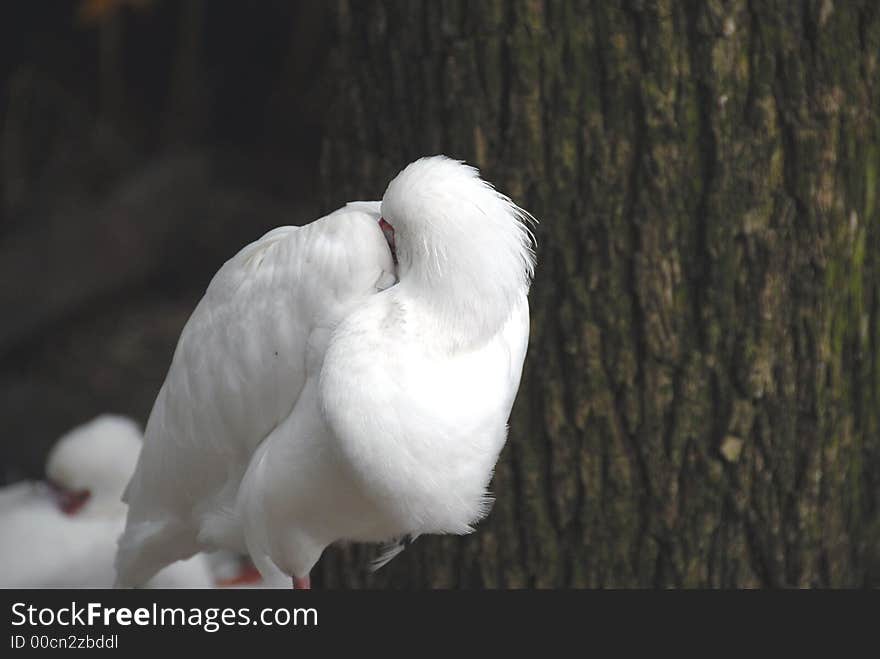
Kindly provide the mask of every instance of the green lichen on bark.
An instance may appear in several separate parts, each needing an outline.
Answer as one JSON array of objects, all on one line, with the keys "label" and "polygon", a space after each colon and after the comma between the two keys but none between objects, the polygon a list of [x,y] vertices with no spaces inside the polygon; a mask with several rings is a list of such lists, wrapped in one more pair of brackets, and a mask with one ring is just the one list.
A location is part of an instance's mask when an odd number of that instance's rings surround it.
[{"label": "green lichen on bark", "polygon": [[512,417],[510,439],[492,483],[498,503],[475,535],[465,538],[424,538],[377,576],[366,575],[367,549],[333,550],[321,564],[327,585],[470,586],[832,586],[878,584],[880,573],[880,214],[877,192],[880,163],[880,10],[874,2],[633,1],[620,3],[496,0],[473,3],[339,1],[332,9],[338,37],[333,53],[337,92],[329,109],[321,169],[329,206],[345,199],[380,197],[386,181],[415,156],[441,152],[478,164],[486,176],[539,218],[539,267],[532,293],[532,335],[523,385]]}]

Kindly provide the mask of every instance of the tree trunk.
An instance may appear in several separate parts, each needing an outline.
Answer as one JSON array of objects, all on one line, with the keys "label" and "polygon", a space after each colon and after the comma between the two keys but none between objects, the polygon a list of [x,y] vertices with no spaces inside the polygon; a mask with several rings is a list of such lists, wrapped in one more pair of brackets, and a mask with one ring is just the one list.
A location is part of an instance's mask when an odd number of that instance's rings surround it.
[{"label": "tree trunk", "polygon": [[501,189],[538,218],[539,264],[531,295],[532,333],[523,382],[510,423],[510,438],[494,477],[495,509],[471,537],[422,537],[376,576],[367,574],[368,548],[328,550],[317,571],[325,586],[468,587],[662,587],[855,586],[880,584],[880,112],[880,11],[875,1],[564,2],[527,0],[365,3],[341,0],[331,8],[337,36],[330,66],[336,92],[329,109],[320,171],[328,209],[350,199],[379,198],[387,181],[414,157],[441,152],[473,162]]}]

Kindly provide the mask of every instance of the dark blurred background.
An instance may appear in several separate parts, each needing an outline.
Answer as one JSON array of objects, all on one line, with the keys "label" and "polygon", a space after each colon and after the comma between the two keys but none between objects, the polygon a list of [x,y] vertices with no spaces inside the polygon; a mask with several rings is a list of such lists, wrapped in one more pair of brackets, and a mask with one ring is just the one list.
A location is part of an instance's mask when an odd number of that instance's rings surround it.
[{"label": "dark blurred background", "polygon": [[144,422],[166,371],[178,333],[213,273],[229,256],[273,226],[300,223],[318,217],[317,166],[321,135],[322,75],[326,22],[320,2],[265,1],[252,5],[240,2],[94,1],[5,2],[0,10],[0,251],[0,415],[4,435],[0,447],[0,482],[41,475],[45,449],[65,430],[104,411],[124,413]]},{"label": "dark blurred background", "polygon": [[467,160],[538,219],[538,268],[530,296],[532,331],[522,384],[510,423],[510,437],[491,483],[497,505],[471,537],[422,538],[376,576],[365,570],[374,548],[330,549],[315,569],[316,584],[329,586],[468,587],[746,587],[877,586],[880,582],[880,111],[880,5],[874,0],[681,0],[337,0],[244,2],[213,0],[49,0],[0,4],[0,483],[41,475],[45,450],[62,432],[102,412],[118,412],[145,422],[183,324],[219,265],[274,225],[307,222],[351,199],[379,199],[391,177],[414,158],[438,152]]}]

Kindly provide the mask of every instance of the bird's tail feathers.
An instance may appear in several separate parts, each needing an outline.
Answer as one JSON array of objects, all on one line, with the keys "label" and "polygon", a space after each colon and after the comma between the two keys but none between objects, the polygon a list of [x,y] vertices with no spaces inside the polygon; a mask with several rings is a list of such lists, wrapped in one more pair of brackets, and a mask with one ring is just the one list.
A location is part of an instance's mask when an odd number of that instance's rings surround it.
[{"label": "bird's tail feathers", "polygon": [[370,566],[370,571],[375,572],[385,566],[418,538],[418,535],[410,536],[408,535],[383,545],[379,556],[372,560]]},{"label": "bird's tail feathers", "polygon": [[126,588],[142,586],[164,567],[176,561],[188,558],[198,552],[198,546],[187,531],[177,522],[149,520],[128,525],[125,531],[119,539],[115,565],[117,575],[114,588]]}]

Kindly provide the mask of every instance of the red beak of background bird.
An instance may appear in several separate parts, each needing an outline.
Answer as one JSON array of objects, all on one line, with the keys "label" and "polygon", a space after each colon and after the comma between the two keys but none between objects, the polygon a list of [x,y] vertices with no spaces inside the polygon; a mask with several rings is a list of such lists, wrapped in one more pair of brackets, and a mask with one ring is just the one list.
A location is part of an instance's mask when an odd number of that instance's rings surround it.
[{"label": "red beak of background bird", "polygon": [[90,497],[90,491],[86,489],[74,491],[67,490],[54,483],[49,483],[53,495],[60,509],[67,515],[75,515],[83,507]]},{"label": "red beak of background bird", "polygon": [[379,218],[379,225],[389,245],[395,265],[398,263],[395,241],[394,230],[393,226],[388,223],[384,218]]}]

